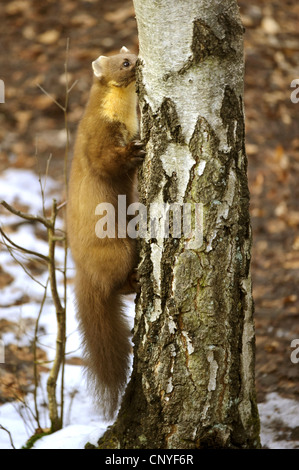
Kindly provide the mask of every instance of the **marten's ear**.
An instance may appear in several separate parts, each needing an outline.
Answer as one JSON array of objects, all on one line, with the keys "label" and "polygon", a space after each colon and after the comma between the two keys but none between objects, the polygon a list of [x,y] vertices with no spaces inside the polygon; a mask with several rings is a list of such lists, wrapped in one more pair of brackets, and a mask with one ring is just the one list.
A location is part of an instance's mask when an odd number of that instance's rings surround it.
[{"label": "marten's ear", "polygon": [[129,50],[124,46],[120,49],[120,53],[129,53]]},{"label": "marten's ear", "polygon": [[96,60],[92,62],[92,66],[94,73],[94,74],[97,78],[101,78],[103,74],[103,65],[106,60],[108,60],[108,57],[104,56],[99,56]]}]

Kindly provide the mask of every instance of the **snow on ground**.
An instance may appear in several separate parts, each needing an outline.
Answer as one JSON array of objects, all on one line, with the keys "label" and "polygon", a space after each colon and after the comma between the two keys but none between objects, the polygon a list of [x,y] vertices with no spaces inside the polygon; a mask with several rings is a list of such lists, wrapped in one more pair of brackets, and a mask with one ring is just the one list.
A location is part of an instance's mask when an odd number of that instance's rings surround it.
[{"label": "snow on ground", "polygon": [[[105,422],[94,407],[87,393],[82,367],[78,365],[65,365],[65,417],[64,428],[60,431],[44,437],[35,443],[34,448],[45,449],[81,449],[88,442],[95,444],[110,423]],[[31,318],[36,320],[44,290],[39,284],[34,282],[12,258],[6,249],[0,246],[0,266],[15,279],[12,283],[0,290],[0,317],[19,324],[21,329],[22,323]],[[261,440],[263,446],[276,449],[299,448],[299,402],[283,398],[272,392],[263,403],[259,404],[261,423]],[[0,175],[0,201],[3,199],[11,205],[18,204],[28,207],[28,212],[42,214],[42,205],[38,177],[30,170],[10,169]],[[28,393],[25,404],[12,402],[0,405],[0,425],[9,431],[15,448],[21,448],[33,434],[36,427],[32,414],[34,409],[33,394]],[[44,334],[39,338],[50,360],[54,357],[56,326],[55,312],[50,297],[46,302],[40,322]],[[67,321],[67,351],[80,358],[80,340],[77,330],[77,323],[74,311],[72,284],[68,288]],[[47,242],[37,237],[31,224],[21,224],[10,235],[14,242],[33,250],[47,253]],[[49,427],[49,420],[47,410],[45,406],[47,373],[42,373],[40,386],[37,400],[39,407],[41,426],[45,428]],[[29,344],[32,339],[32,331],[23,335],[18,334],[15,338],[12,333],[2,334],[4,345],[14,341],[21,345]],[[47,206],[51,205],[52,196],[59,200],[59,185],[49,177],[46,186],[46,196]],[[0,223],[3,227],[19,223],[19,218],[1,210]],[[8,449],[12,447],[9,434],[0,428],[0,449]],[[18,305],[16,301],[24,295],[28,296],[31,301]],[[38,281],[45,285],[47,273],[41,273],[38,277]],[[57,248],[57,260],[63,262],[63,249]],[[128,313],[131,320],[133,315],[133,304],[128,302]],[[72,270],[71,258],[68,263],[70,275]]]},{"label": "snow on ground", "polygon": [[299,402],[291,399],[283,398],[276,393],[269,393],[265,402],[259,404],[259,410],[261,422],[261,437],[262,445],[271,449],[299,449]]},{"label": "snow on ground", "polygon": [[[84,377],[80,366],[66,365],[65,372],[65,428],[58,432],[43,438],[35,443],[34,448],[67,449],[81,449],[88,442],[95,444],[110,423],[104,422],[101,416],[94,408],[92,402],[86,393]],[[26,407],[19,403],[9,403],[5,404],[0,407],[0,424],[10,431],[13,442],[16,449],[21,448],[34,433],[36,428],[36,424],[29,410],[34,410],[33,395],[30,393],[26,400]],[[42,376],[42,387],[39,391],[38,400],[40,412],[40,418],[41,426],[46,429],[49,427],[49,421],[47,409],[43,406],[46,396],[46,385],[47,375],[45,372]],[[10,439],[8,433],[0,429],[0,449],[7,449],[11,448]]]}]

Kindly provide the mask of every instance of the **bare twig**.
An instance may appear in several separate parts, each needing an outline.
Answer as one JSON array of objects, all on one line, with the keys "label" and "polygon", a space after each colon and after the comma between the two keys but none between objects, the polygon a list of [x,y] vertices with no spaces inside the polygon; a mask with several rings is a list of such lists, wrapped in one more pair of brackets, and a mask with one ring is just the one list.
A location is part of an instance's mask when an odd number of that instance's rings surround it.
[{"label": "bare twig", "polygon": [[[40,188],[42,200],[42,208],[44,217],[46,218],[45,198],[45,191],[47,180],[49,170],[49,166],[52,158],[52,154],[50,154],[47,160],[46,168],[44,185],[42,184],[41,173],[38,169],[39,179]],[[38,157],[37,152],[37,143],[36,146],[36,157],[37,165],[39,165]]]},{"label": "bare twig", "polygon": [[64,359],[65,345],[65,332],[66,328],[65,321],[65,307],[63,307],[58,293],[56,277],[55,254],[55,248],[56,244],[55,237],[55,232],[54,228],[57,215],[57,203],[54,198],[52,206],[51,228],[48,229],[49,257],[48,267],[52,297],[56,312],[57,327],[56,348],[56,353],[51,371],[50,372],[47,383],[47,387],[49,403],[49,409],[52,431],[56,431],[62,427],[62,416],[59,417],[56,396],[56,390],[58,375]]},{"label": "bare twig", "polygon": [[39,222],[43,224],[44,226],[48,228],[50,224],[50,222],[47,218],[36,215],[33,215],[25,213],[16,209],[6,202],[5,201],[1,201],[1,205],[7,209],[7,210],[21,218],[27,220],[31,222]]},{"label": "bare twig", "polygon": [[37,352],[37,348],[38,332],[39,322],[43,309],[46,300],[48,283],[49,283],[49,277],[44,288],[44,293],[37,319],[35,323],[34,339],[33,344],[34,367],[34,381],[35,385],[34,390],[34,399],[35,413],[35,417],[38,427],[41,428],[39,417],[39,413],[37,401],[38,379],[38,372],[37,367],[38,369]]},{"label": "bare twig", "polygon": [[40,90],[52,100],[62,111],[64,111],[64,107],[52,96],[39,84],[37,84],[38,88],[40,88]]},{"label": "bare twig", "polygon": [[11,245],[15,248],[21,251],[30,255],[36,256],[36,257],[41,259],[48,263],[49,261],[49,257],[42,254],[28,249],[20,246],[13,242],[5,233],[0,226],[0,232],[4,239]]},{"label": "bare twig", "polygon": [[68,189],[67,172],[68,160],[69,146],[69,138],[68,117],[68,109],[69,95],[68,74],[68,67],[69,45],[69,38],[67,38],[66,51],[66,59],[64,67],[65,69],[65,94],[64,115],[65,128],[66,136],[65,157],[64,158],[64,170],[65,188],[66,194]]},{"label": "bare twig", "polygon": [[78,80],[75,80],[71,86],[67,89],[67,93],[69,94],[73,88],[78,82]]},{"label": "bare twig", "polygon": [[57,212],[58,212],[63,208],[66,206],[67,202],[68,201],[65,201],[58,206],[57,207]]},{"label": "bare twig", "polygon": [[[72,89],[76,85],[77,81],[75,81],[70,87],[68,80],[68,70],[69,48],[69,38],[67,38],[66,50],[65,73],[65,94],[64,115],[64,119],[66,135],[66,141],[64,161],[64,170],[65,192],[67,197],[68,189],[68,157],[69,153],[70,141],[68,121],[68,112],[69,96]],[[66,341],[65,334],[65,323],[66,321],[65,316],[67,300],[67,269],[68,247],[68,243],[67,236],[65,236],[64,241],[64,265],[63,269],[64,291],[64,346]],[[61,422],[63,422],[64,402],[64,378],[65,356],[65,349],[62,361],[61,388]],[[61,204],[58,209],[62,208]]]},{"label": "bare twig", "polygon": [[10,440],[10,443],[13,449],[16,449],[14,445],[10,431],[6,428],[0,424],[0,429],[1,429],[6,432],[7,432],[8,435]]},{"label": "bare twig", "polygon": [[35,282],[42,287],[45,288],[45,285],[44,285],[34,277],[20,260],[15,256],[13,252],[14,250],[19,251],[9,246],[7,242],[5,242],[5,240],[2,243],[5,245],[10,255],[14,260],[16,263],[20,265],[20,266],[29,277]]},{"label": "bare twig", "polygon": [[34,413],[26,402],[25,398],[21,398],[20,396],[15,396],[15,401],[16,399],[17,404],[15,405],[12,403],[17,412],[20,416],[29,435],[34,433],[35,432]]}]

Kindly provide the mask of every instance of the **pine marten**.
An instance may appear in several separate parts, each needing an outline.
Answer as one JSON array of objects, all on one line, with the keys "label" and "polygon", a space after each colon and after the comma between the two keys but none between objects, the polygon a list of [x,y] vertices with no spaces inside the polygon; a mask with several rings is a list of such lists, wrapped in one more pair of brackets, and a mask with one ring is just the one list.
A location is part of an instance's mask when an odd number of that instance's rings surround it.
[{"label": "pine marten", "polygon": [[[76,304],[88,375],[92,382],[97,399],[108,418],[113,417],[119,403],[120,395],[126,383],[129,368],[131,348],[130,341],[130,330],[123,313],[122,295],[136,291],[136,270],[138,259],[136,240],[132,238],[118,238],[118,195],[126,195],[127,208],[134,200],[137,167],[144,160],[144,151],[140,142],[136,140],[138,133],[137,100],[135,89],[135,78],[136,56],[123,47],[119,54],[109,57],[101,56],[92,63],[94,79],[86,109],[78,128],[69,182],[69,190],[67,208],[67,228],[69,244],[76,268],[75,285]],[[103,202],[112,204],[115,209],[116,238],[98,238],[95,228],[98,217],[95,213],[96,206]]]}]

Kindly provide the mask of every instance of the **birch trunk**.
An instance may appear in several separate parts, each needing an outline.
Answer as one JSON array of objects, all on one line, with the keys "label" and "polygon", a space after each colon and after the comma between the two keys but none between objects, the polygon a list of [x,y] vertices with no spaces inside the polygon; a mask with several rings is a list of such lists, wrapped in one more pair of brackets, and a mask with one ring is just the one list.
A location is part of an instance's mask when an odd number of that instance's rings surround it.
[{"label": "birch trunk", "polygon": [[116,423],[100,442],[100,447],[139,448],[259,448],[259,422],[256,402],[254,374],[254,352],[255,342],[250,272],[250,255],[251,239],[247,177],[247,164],[244,139],[243,88],[243,31],[236,0],[134,0],[140,43],[138,87],[142,122],[142,138],[146,145],[147,155],[140,177],[141,202],[148,205],[166,203],[203,205],[203,238],[195,245],[184,235],[179,239],[158,234],[141,240],[141,260],[139,269],[142,288],[137,304],[134,337],[134,365],[132,375]]}]

